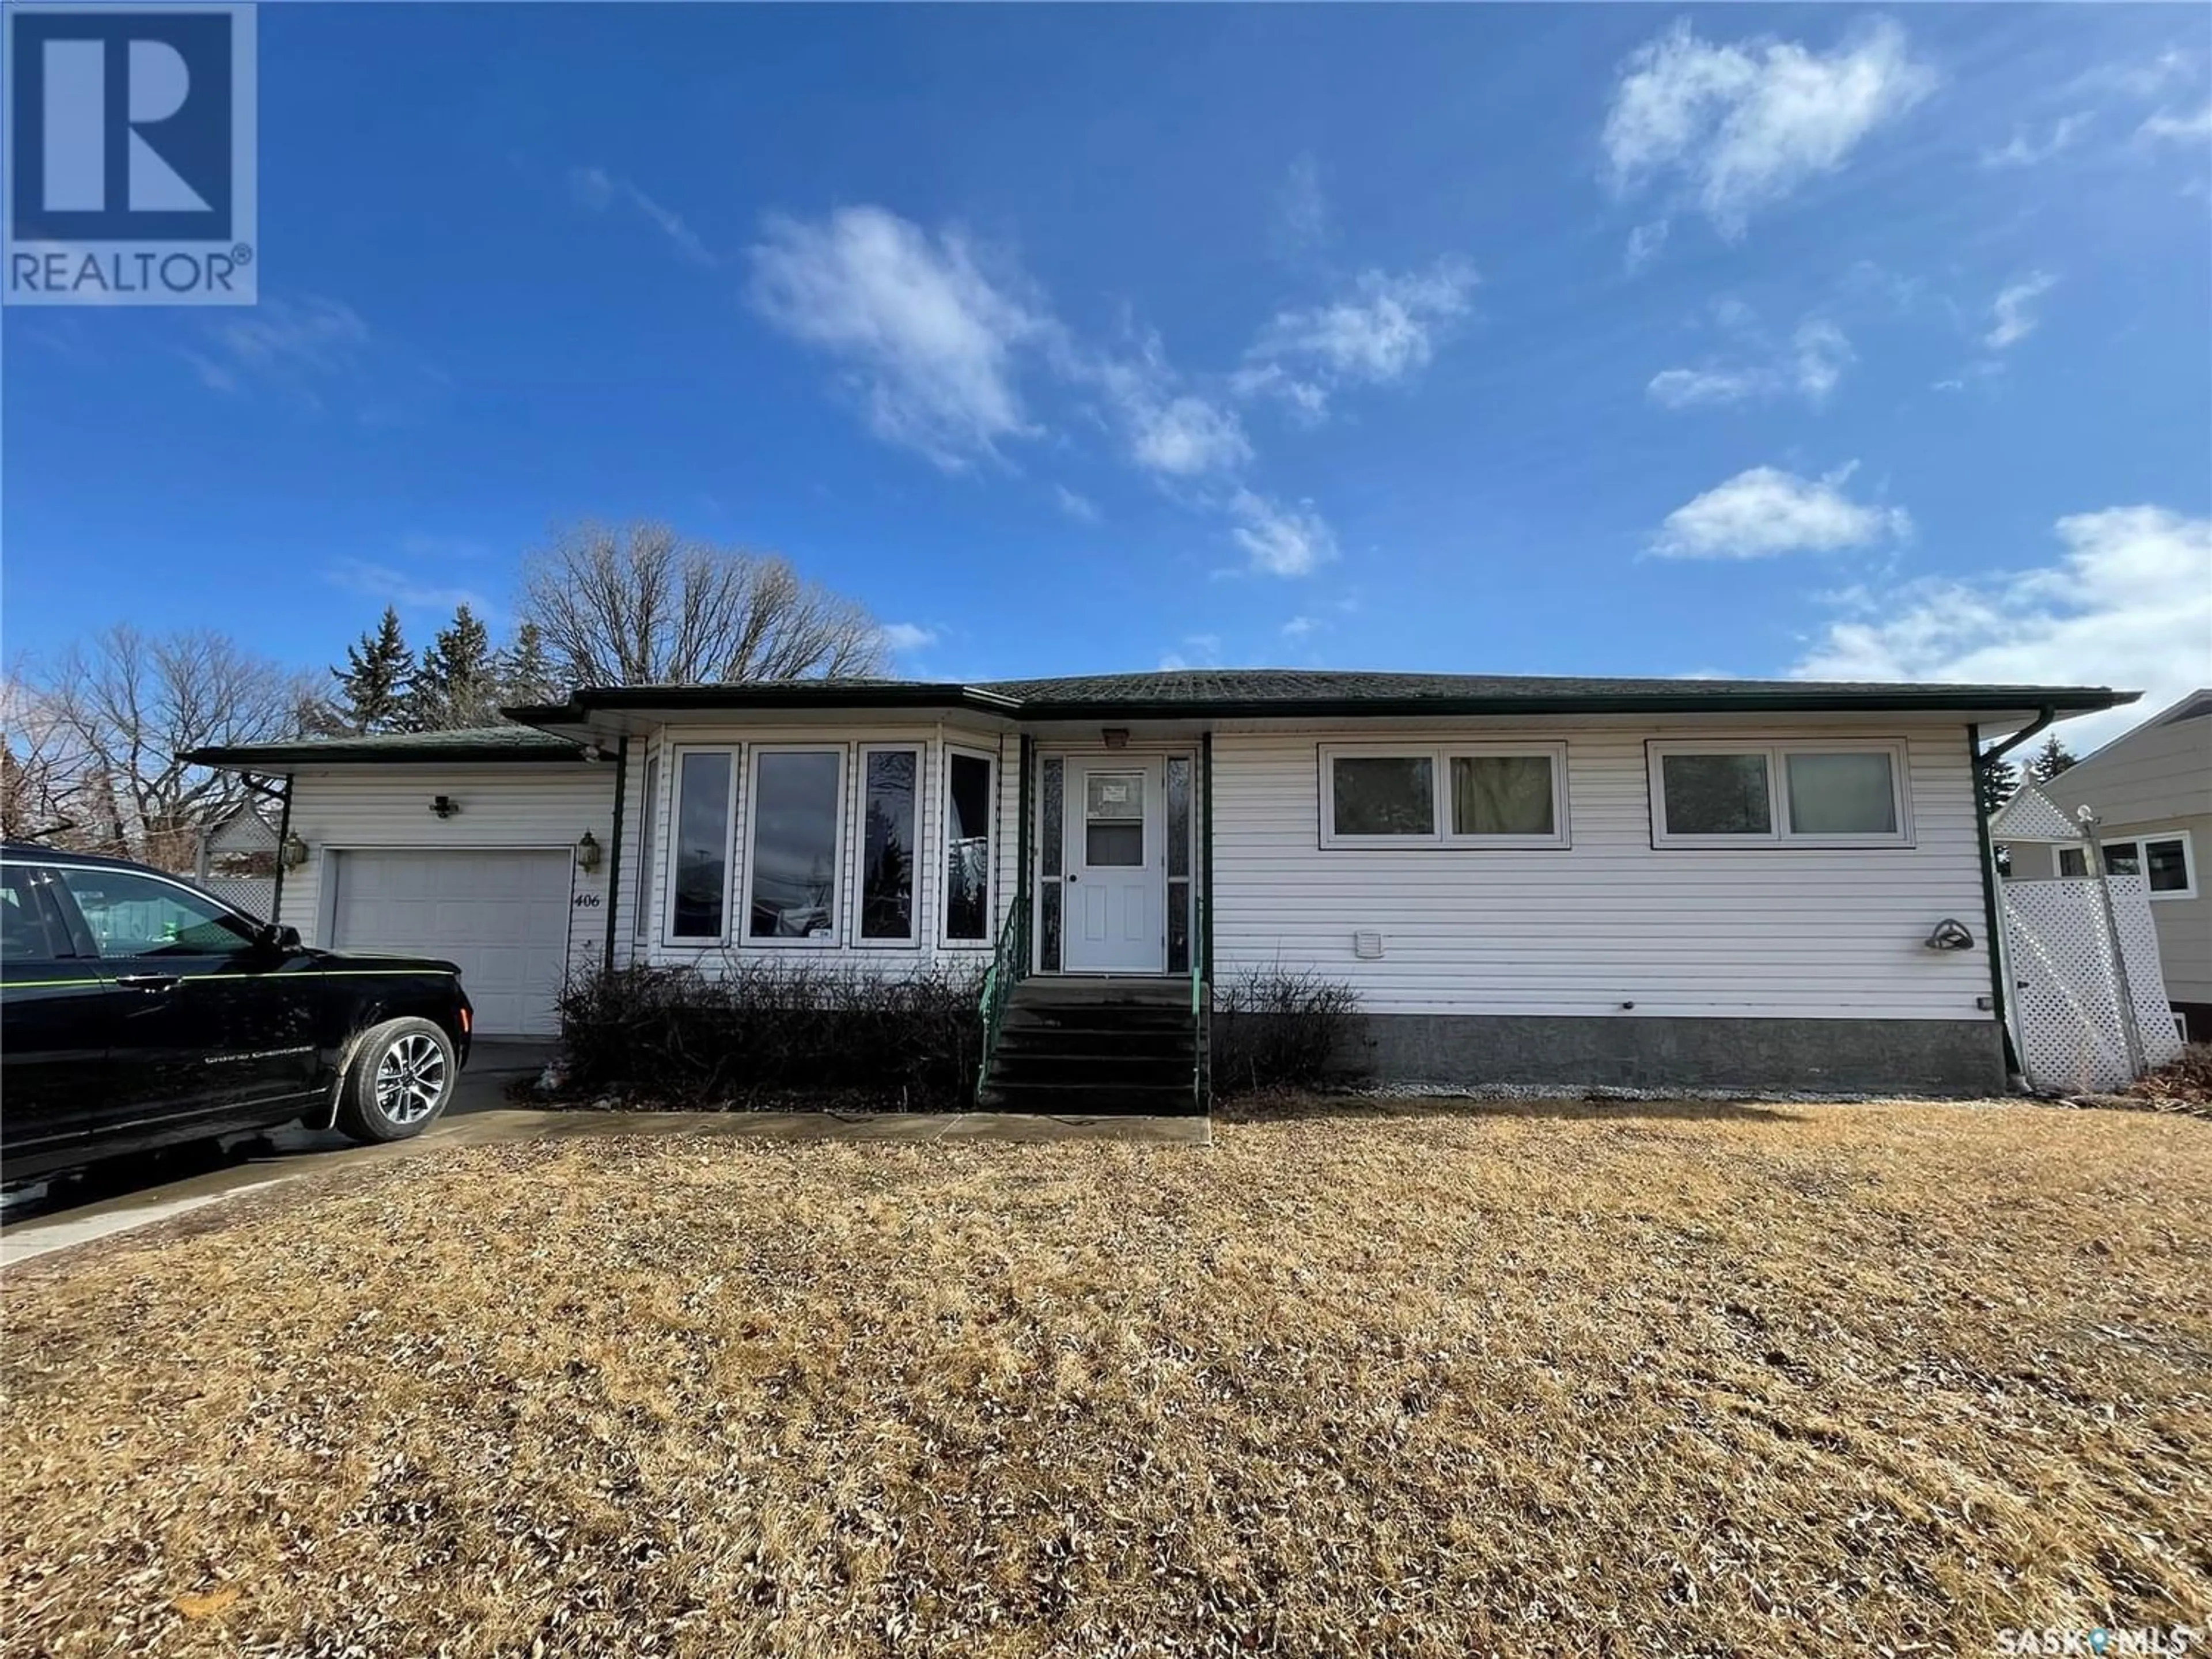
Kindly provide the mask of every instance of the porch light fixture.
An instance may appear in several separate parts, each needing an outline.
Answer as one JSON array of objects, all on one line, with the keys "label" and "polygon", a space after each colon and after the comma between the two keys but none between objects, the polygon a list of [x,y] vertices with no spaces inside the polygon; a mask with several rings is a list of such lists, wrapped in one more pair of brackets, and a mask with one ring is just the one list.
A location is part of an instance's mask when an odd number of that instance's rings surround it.
[{"label": "porch light fixture", "polygon": [[1121,750],[1127,748],[1130,735],[1128,728],[1102,728],[1102,738],[1106,748],[1109,750]]},{"label": "porch light fixture", "polygon": [[307,860],[309,850],[306,842],[295,833],[288,832],[280,846],[279,854],[280,861],[285,869],[297,869]]},{"label": "porch light fixture", "polygon": [[428,809],[431,813],[441,820],[448,819],[460,810],[459,805],[447,795],[441,793],[434,797]]},{"label": "porch light fixture", "polygon": [[1972,949],[1974,944],[1973,936],[1965,925],[1955,919],[1946,918],[1936,925],[1924,941],[1925,946],[1931,951],[1946,951]]},{"label": "porch light fixture", "polygon": [[600,863],[602,853],[601,847],[592,832],[587,830],[577,843],[575,852],[575,862],[578,868],[586,872],[593,872]]}]

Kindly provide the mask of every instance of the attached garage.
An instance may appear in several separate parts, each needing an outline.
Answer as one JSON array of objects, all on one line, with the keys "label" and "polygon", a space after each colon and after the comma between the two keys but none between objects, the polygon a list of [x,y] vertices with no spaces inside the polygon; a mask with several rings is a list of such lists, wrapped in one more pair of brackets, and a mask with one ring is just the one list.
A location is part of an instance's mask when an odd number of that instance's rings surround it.
[{"label": "attached garage", "polygon": [[403,849],[340,849],[329,854],[330,944],[333,949],[414,953],[447,958],[459,964],[479,1031],[488,1036],[553,1036],[559,1030],[556,1004],[568,959],[573,856],[568,850],[466,851],[419,846]]},{"label": "attached garage", "polygon": [[615,764],[589,757],[576,744],[526,727],[508,726],[434,733],[380,735],[204,751],[194,758],[290,782],[288,833],[299,846],[285,868],[273,920],[297,927],[309,945],[438,957],[459,963],[480,1036],[556,1036],[556,996],[569,973],[597,967],[605,957],[613,876]]}]

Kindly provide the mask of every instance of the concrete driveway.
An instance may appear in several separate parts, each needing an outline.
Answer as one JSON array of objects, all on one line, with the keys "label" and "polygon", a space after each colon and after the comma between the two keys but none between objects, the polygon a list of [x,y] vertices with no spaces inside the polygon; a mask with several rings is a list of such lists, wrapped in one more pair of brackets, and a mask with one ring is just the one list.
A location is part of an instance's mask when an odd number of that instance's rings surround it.
[{"label": "concrete driveway", "polygon": [[184,1146],[140,1157],[116,1158],[10,1194],[0,1213],[0,1266],[177,1215],[227,1196],[270,1186],[292,1176],[349,1160],[402,1156],[466,1133],[471,1117],[507,1109],[507,1090],[517,1079],[540,1072],[557,1049],[550,1042],[485,1039],[475,1044],[455,1093],[439,1121],[417,1139],[386,1146],[362,1147],[338,1133],[293,1127]]}]

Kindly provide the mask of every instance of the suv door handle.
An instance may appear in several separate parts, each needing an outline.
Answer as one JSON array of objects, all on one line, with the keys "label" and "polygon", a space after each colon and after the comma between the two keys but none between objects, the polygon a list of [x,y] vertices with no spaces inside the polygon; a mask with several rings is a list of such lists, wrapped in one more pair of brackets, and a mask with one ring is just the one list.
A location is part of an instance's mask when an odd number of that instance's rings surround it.
[{"label": "suv door handle", "polygon": [[173,975],[137,975],[118,976],[114,982],[120,988],[136,989],[151,993],[162,992],[175,988],[180,982],[180,976]]}]

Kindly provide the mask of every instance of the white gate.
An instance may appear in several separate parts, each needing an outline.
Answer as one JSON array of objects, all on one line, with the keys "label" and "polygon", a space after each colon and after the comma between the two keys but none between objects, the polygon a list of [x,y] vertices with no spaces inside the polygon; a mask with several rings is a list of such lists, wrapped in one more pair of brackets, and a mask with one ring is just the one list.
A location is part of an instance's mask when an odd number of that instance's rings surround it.
[{"label": "white gate", "polygon": [[[2015,1036],[2030,1084],[2041,1091],[2073,1092],[2122,1089],[2131,1080],[2112,939],[2095,879],[2069,878],[2002,883]],[[2153,1067],[2178,1058],[2181,1047],[2168,1004],[2145,877],[2117,874],[2109,878],[2112,902],[2145,1062]]]}]

